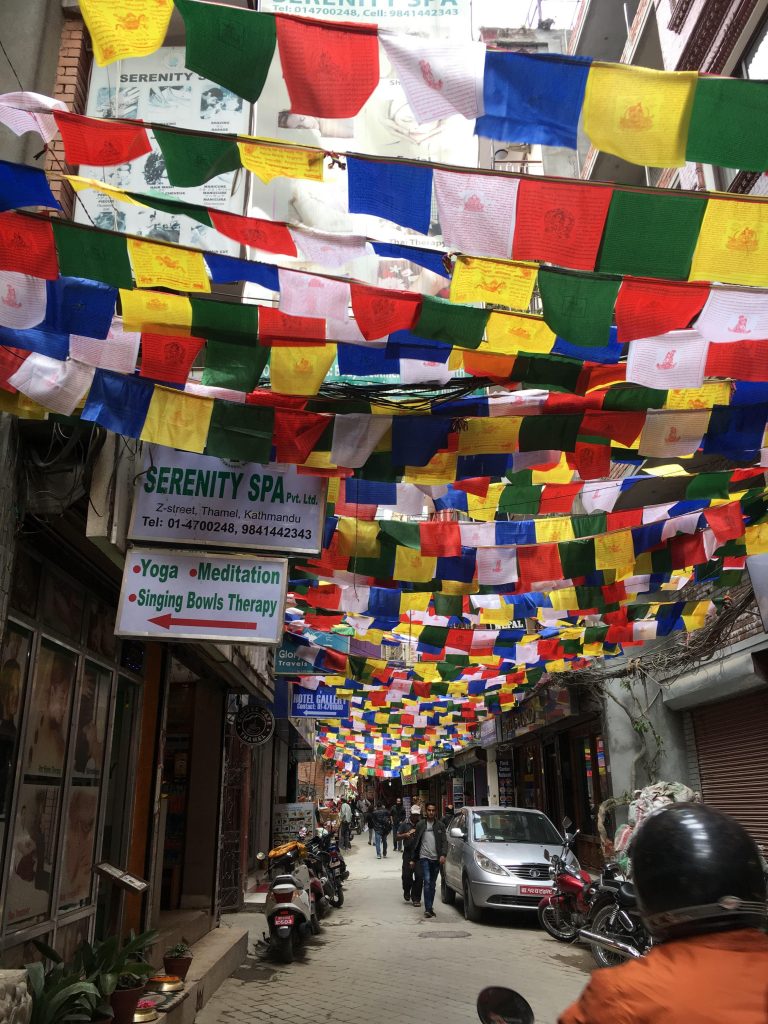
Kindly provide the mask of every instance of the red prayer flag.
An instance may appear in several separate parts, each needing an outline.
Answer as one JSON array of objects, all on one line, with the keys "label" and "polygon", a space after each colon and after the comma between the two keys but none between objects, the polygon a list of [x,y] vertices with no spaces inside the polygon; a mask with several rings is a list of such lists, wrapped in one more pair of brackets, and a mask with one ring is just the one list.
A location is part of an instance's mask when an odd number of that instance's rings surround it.
[{"label": "red prayer flag", "polygon": [[487,494],[491,479],[490,477],[475,477],[453,482],[453,489],[484,498]]},{"label": "red prayer flag", "polygon": [[632,642],[633,638],[633,627],[630,623],[625,625],[619,625],[609,626],[604,642],[613,643],[623,643]]},{"label": "red prayer flag", "polygon": [[573,458],[575,467],[578,471],[582,481],[606,478],[610,474],[611,454],[610,445],[577,441]]},{"label": "red prayer flag", "polygon": [[615,305],[615,315],[618,331],[618,341],[624,343],[634,340],[663,334],[669,331],[686,328],[701,311],[709,295],[709,285],[705,283],[670,283],[637,279],[627,279],[622,282]]},{"label": "red prayer flag", "polygon": [[151,151],[151,146],[144,124],[95,119],[66,111],[53,111],[54,117],[62,138],[66,162],[70,165],[112,166],[137,159]]},{"label": "red prayer flag", "polygon": [[333,23],[306,18],[276,15],[277,40],[283,76],[289,95],[292,112],[321,118],[342,119],[354,117],[359,112],[378,84],[380,79],[378,34],[376,24],[362,26],[347,22]]},{"label": "red prayer flag", "polygon": [[708,560],[705,549],[703,533],[699,533],[692,535],[679,535],[670,540],[669,547],[673,569],[681,569],[706,563]]},{"label": "red prayer flag", "polygon": [[285,224],[256,218],[237,215],[218,210],[209,209],[209,214],[214,228],[222,234],[245,245],[271,253],[297,256],[297,249],[292,236]]},{"label": "red prayer flag", "polygon": [[547,396],[543,408],[543,413],[575,414],[590,409],[601,409],[604,401],[604,394],[581,395],[555,392],[551,392]]},{"label": "red prayer flag", "polygon": [[332,420],[328,415],[279,408],[275,409],[274,435],[277,461],[298,464],[305,463],[320,438]]},{"label": "red prayer flag", "polygon": [[336,611],[340,608],[341,590],[337,585],[320,587],[309,587],[306,597],[306,602],[313,607]]},{"label": "red prayer flag", "polygon": [[2,212],[0,216],[0,270],[13,271],[48,280],[53,280],[59,277],[58,262],[51,223],[48,219],[39,219],[14,212]]},{"label": "red prayer flag", "polygon": [[356,284],[351,284],[351,301],[353,313],[363,337],[367,340],[376,340],[400,330],[410,330],[414,325],[420,313],[421,295],[395,291]]},{"label": "red prayer flag", "polygon": [[601,587],[601,591],[607,603],[613,603],[625,600],[627,596],[626,585],[624,581],[620,581],[612,584],[605,585]]},{"label": "red prayer flag", "polygon": [[718,544],[722,544],[731,539],[739,539],[744,533],[744,525],[742,509],[739,500],[724,505],[711,507],[703,511],[708,526],[712,529]]},{"label": "red prayer flag", "polygon": [[606,529],[610,532],[623,530],[641,526],[643,521],[643,510],[641,509],[632,509],[607,513],[606,518]]},{"label": "red prayer flag", "polygon": [[461,555],[461,540],[459,523],[455,521],[428,521],[419,524],[421,554],[424,556],[453,557]]},{"label": "red prayer flag", "polygon": [[545,484],[542,491],[539,510],[539,514],[552,513],[570,513],[576,497],[581,490],[581,482],[577,482],[569,484]]},{"label": "red prayer flag", "polygon": [[300,396],[291,396],[279,395],[275,393],[261,389],[257,389],[246,395],[246,404],[278,408],[285,408],[297,410],[302,410],[306,407],[308,400]]},{"label": "red prayer flag", "polygon": [[29,350],[24,350],[9,346],[0,346],[0,389],[4,390],[11,393],[16,393],[17,389],[8,383],[8,378],[15,373],[30,354]]},{"label": "red prayer flag", "polygon": [[601,389],[616,383],[626,381],[626,363],[614,365],[603,365],[585,364],[583,369],[579,376],[575,390],[580,394],[586,394],[596,389]]},{"label": "red prayer flag", "polygon": [[168,383],[185,384],[196,356],[204,343],[204,339],[188,336],[143,333],[141,339],[141,359],[140,376]]},{"label": "red prayer flag", "polygon": [[768,379],[768,344],[764,341],[743,340],[738,342],[710,344],[705,367],[705,376],[724,377],[745,381],[764,381]]},{"label": "red prayer flag", "polygon": [[588,271],[594,270],[613,190],[607,187],[586,184],[578,185],[523,178],[519,186],[512,255],[515,260],[553,263],[563,267]]},{"label": "red prayer flag", "polygon": [[325,320],[320,318],[303,317],[286,314],[273,307],[260,305],[258,328],[259,344],[269,346],[303,346],[315,342],[325,344]]},{"label": "red prayer flag", "polygon": [[539,544],[541,545],[523,546],[517,548],[518,568],[521,585],[528,587],[532,583],[563,579],[563,573],[557,544]]},{"label": "red prayer flag", "polygon": [[636,442],[644,426],[646,417],[646,412],[588,410],[583,417],[579,433],[583,436],[590,436],[604,437],[609,440],[616,440],[628,447]]}]

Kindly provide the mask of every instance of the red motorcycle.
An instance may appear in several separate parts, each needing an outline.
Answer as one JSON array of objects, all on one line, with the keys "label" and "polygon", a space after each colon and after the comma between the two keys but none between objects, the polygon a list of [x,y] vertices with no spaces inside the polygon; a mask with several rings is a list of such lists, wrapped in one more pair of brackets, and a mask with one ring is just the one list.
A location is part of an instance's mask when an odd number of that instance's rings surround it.
[{"label": "red motorcycle", "polygon": [[543,928],[554,938],[564,942],[573,942],[578,936],[580,929],[586,925],[590,917],[592,905],[599,888],[598,883],[593,882],[589,874],[581,869],[571,852],[580,831],[571,835],[566,832],[562,848],[559,854],[544,853],[550,860],[549,874],[553,881],[552,891],[539,902],[538,917]]}]

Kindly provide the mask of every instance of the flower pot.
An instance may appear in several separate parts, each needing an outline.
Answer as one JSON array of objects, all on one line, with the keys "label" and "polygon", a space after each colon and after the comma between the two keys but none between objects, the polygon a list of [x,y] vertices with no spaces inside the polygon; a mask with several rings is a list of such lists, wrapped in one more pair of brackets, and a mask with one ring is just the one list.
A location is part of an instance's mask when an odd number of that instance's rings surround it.
[{"label": "flower pot", "polygon": [[176,975],[183,981],[186,977],[191,965],[192,956],[186,956],[172,957],[164,956],[163,961],[165,972],[169,975]]},{"label": "flower pot", "polygon": [[137,1005],[145,990],[145,984],[136,987],[125,989],[115,989],[110,997],[110,1002],[114,1015],[114,1024],[132,1024]]}]

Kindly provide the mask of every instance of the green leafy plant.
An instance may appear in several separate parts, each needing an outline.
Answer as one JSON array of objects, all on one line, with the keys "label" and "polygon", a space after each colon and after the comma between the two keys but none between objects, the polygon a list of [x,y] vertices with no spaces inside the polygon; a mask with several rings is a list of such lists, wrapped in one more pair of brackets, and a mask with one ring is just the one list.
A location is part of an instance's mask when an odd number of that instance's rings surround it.
[{"label": "green leafy plant", "polygon": [[128,940],[123,945],[117,935],[94,943],[83,942],[78,948],[72,962],[73,969],[80,972],[83,977],[95,985],[103,999],[107,1001],[115,989],[136,988],[155,973],[155,968],[145,960],[144,952],[158,939],[158,931],[148,931],[137,935],[132,931]]},{"label": "green leafy plant", "polygon": [[192,958],[192,953],[189,944],[183,940],[165,951],[164,957],[169,959],[176,958]]},{"label": "green leafy plant", "polygon": [[82,979],[81,974],[65,963],[56,951],[36,941],[37,946],[52,963],[47,969],[41,961],[26,965],[27,986],[32,1000],[31,1024],[59,1024],[63,1022],[86,1022],[92,1020],[100,1001],[99,991],[93,983]]}]

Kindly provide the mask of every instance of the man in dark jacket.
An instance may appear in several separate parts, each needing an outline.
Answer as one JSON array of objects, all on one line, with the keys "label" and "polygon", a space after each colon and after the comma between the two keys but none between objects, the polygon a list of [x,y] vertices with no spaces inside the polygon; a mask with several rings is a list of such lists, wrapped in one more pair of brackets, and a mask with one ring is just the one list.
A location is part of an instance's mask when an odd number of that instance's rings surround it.
[{"label": "man in dark jacket", "polygon": [[404,900],[411,903],[416,907],[420,906],[422,887],[422,882],[420,866],[414,859],[414,853],[417,827],[421,820],[421,811],[419,805],[413,804],[410,810],[410,818],[400,823],[397,835],[403,849],[402,862],[402,883]]},{"label": "man in dark jacket", "polygon": [[394,804],[391,806],[390,811],[392,821],[393,835],[393,842],[395,851],[400,850],[400,844],[398,838],[398,831],[401,823],[405,821],[406,817],[405,810],[403,806],[401,798],[397,798]]},{"label": "man in dark jacket", "polygon": [[390,814],[383,803],[379,803],[372,815],[372,821],[374,832],[374,837],[377,859],[381,859],[383,846],[383,855],[386,859],[387,853],[387,837],[391,829],[391,819]]},{"label": "man in dark jacket", "polygon": [[447,829],[451,821],[455,815],[455,812],[453,804],[447,804],[445,807],[445,811],[441,819],[442,822],[446,829]]},{"label": "man in dark jacket", "polygon": [[413,863],[420,863],[423,883],[425,918],[432,918],[436,916],[433,909],[436,881],[441,866],[445,861],[448,845],[445,825],[436,816],[436,807],[433,802],[426,805],[426,818],[417,825],[414,841],[414,850]]}]

